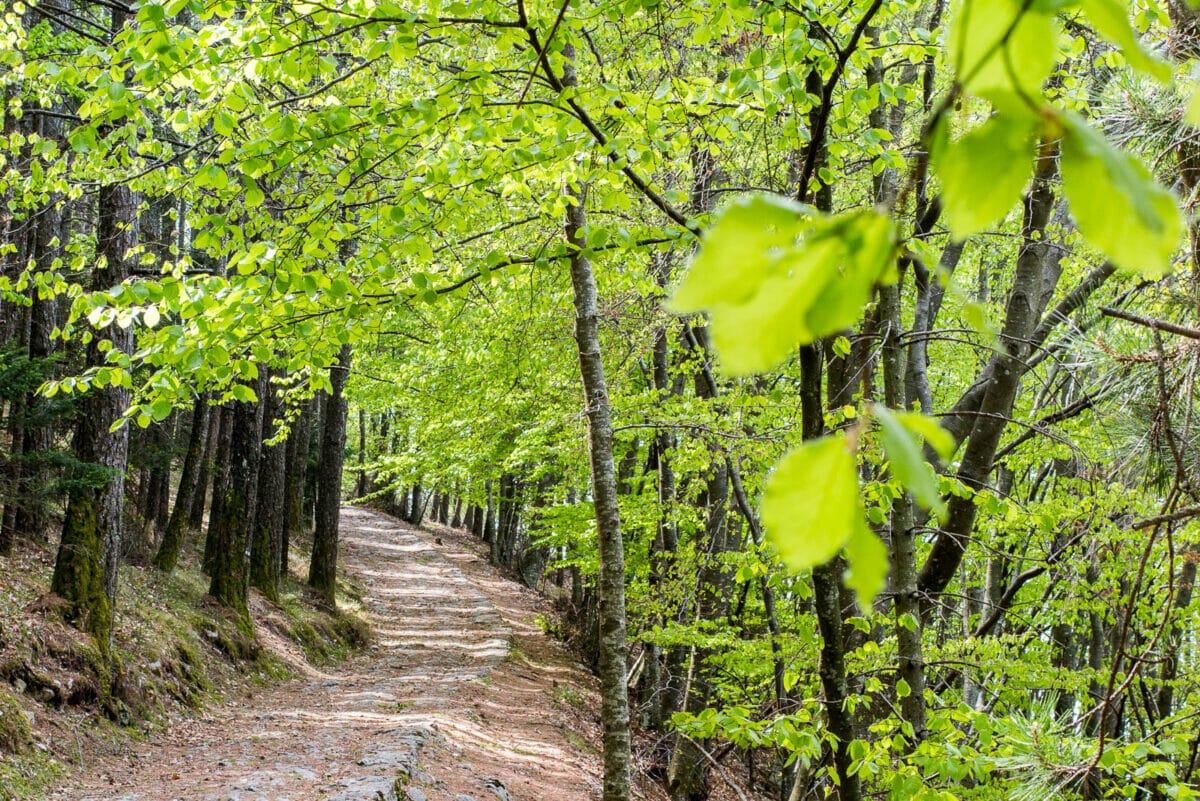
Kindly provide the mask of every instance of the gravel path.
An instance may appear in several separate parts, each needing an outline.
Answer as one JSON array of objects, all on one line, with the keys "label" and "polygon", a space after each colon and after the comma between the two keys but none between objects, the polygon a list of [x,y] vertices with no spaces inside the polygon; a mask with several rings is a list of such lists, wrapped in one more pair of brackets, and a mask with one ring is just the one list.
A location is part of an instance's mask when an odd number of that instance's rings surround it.
[{"label": "gravel path", "polygon": [[[418,531],[376,512],[349,507],[343,510],[341,564],[363,584],[375,639],[367,650],[327,675],[316,672],[220,706],[134,748],[117,761],[97,759],[52,796],[55,801],[421,801],[437,799],[549,799],[569,801],[599,797],[595,685],[559,644],[543,634],[534,619],[546,609],[540,597],[498,575],[480,556],[478,544],[466,534],[445,529]],[[266,647],[286,647],[267,638]]]}]

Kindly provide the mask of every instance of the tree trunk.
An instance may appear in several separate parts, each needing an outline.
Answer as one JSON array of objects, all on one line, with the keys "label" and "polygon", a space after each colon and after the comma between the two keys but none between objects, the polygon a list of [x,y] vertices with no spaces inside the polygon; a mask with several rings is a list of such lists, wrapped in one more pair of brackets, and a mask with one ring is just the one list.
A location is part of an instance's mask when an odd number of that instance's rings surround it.
[{"label": "tree trunk", "polygon": [[[625,569],[613,451],[611,414],[600,344],[597,289],[591,263],[584,251],[583,230],[586,224],[585,189],[575,184],[567,187],[568,207],[565,223],[566,239],[571,250],[570,267],[575,309],[575,332],[588,424],[590,464],[600,563],[599,579],[601,715],[603,725],[604,801],[626,801],[630,795],[630,723],[626,679]],[[576,86],[573,45],[563,45],[564,66],[563,85]]]},{"label": "tree trunk", "polygon": [[[14,521],[16,533],[36,541],[42,541],[49,523],[49,487],[51,476],[45,457],[53,447],[54,432],[52,420],[46,418],[46,399],[31,391],[24,399],[24,422],[20,444],[20,481],[17,488],[20,498]],[[30,289],[31,304],[28,311],[27,350],[30,361],[44,372],[53,350],[51,335],[56,326],[57,302],[54,297],[44,298],[36,286]],[[55,259],[65,250],[65,240],[61,240],[61,226],[64,216],[58,195],[53,195],[50,203],[39,212],[36,234],[33,238],[32,257],[39,270],[49,271]],[[47,116],[41,116],[42,137],[62,140],[61,125]]]},{"label": "tree trunk", "polygon": [[207,529],[202,563],[204,572],[211,577],[215,556],[224,535],[221,531],[224,521],[223,509],[230,479],[231,462],[233,446],[233,432],[235,407],[229,403],[222,407],[219,421],[220,425],[215,451],[210,504]]},{"label": "tree trunk", "polygon": [[222,424],[223,407],[210,405],[207,412],[208,420],[206,439],[202,458],[199,465],[199,474],[187,521],[188,529],[198,530],[204,525],[204,515],[210,484],[214,483],[218,457],[220,436],[223,429]]},{"label": "tree trunk", "polygon": [[174,507],[168,520],[154,563],[162,571],[170,573],[176,566],[188,528],[188,517],[193,505],[194,498],[203,480],[203,454],[208,436],[209,422],[212,417],[206,396],[202,395],[194,401],[188,446],[182,469]]},{"label": "tree trunk", "polygon": [[306,519],[304,509],[304,492],[311,447],[313,422],[312,418],[313,402],[311,398],[304,401],[301,410],[292,424],[292,429],[287,443],[286,494],[285,502],[286,516],[281,538],[278,570],[281,576],[287,575],[291,536],[292,532],[302,532]]},{"label": "tree trunk", "polygon": [[[51,585],[51,591],[69,601],[69,617],[91,631],[104,658],[109,659],[116,597],[129,440],[128,424],[109,430],[128,408],[131,396],[126,388],[110,386],[96,389],[82,399],[74,442],[75,457],[81,462],[101,465],[109,475],[95,487],[74,487],[69,493],[63,531]],[[105,268],[93,271],[92,288],[102,290],[124,283],[130,272],[129,252],[138,243],[137,198],[128,186],[117,184],[100,188],[97,211],[97,249]],[[113,325],[107,333],[115,350],[129,354],[133,351],[133,330]],[[87,345],[86,362],[90,368],[107,364],[107,353],[100,349],[101,338],[96,337]],[[124,13],[113,11],[112,29],[115,33],[124,23]]]},{"label": "tree trunk", "polygon": [[319,490],[308,584],[318,592],[331,607],[336,605],[336,578],[342,474],[346,433],[347,402],[344,394],[351,363],[351,347],[343,344],[336,364],[331,367],[330,380],[332,390],[327,400],[321,435],[318,475]]},{"label": "tree trunk", "polygon": [[[1055,205],[1054,180],[1057,175],[1057,145],[1045,144],[1040,148],[1033,186],[1026,200],[1022,245],[1018,256],[1012,289],[1007,302],[1000,347],[990,363],[991,375],[970,432],[956,478],[973,490],[985,488],[994,464],[995,454],[1011,413],[1037,323],[1046,304],[1044,274],[1048,265],[1062,260],[1063,250],[1047,242],[1045,233]],[[955,576],[974,526],[977,508],[975,498],[953,495],[949,500],[947,521],[940,531],[918,576],[918,589],[924,597],[941,592]]]},{"label": "tree trunk", "polygon": [[266,597],[274,602],[279,601],[278,580],[281,576],[283,537],[287,511],[284,504],[286,473],[286,444],[281,442],[271,445],[266,444],[277,432],[276,420],[283,416],[282,398],[268,377],[265,388],[265,396],[260,399],[263,409],[262,438],[256,510],[253,527],[250,563],[250,584],[260,590]]},{"label": "tree trunk", "polygon": [[367,442],[367,421],[365,409],[359,408],[358,413],[359,443],[357,459],[358,469],[356,492],[356,497],[361,498],[366,496],[369,492],[366,468],[365,467]]},{"label": "tree trunk", "polygon": [[419,527],[422,523],[424,510],[425,498],[422,486],[419,481],[413,484],[408,515],[406,519],[411,525]]},{"label": "tree trunk", "polygon": [[[891,521],[890,564],[897,643],[898,669],[896,674],[897,694],[903,721],[913,730],[907,735],[912,746],[924,739],[926,726],[926,712],[924,694],[925,682],[919,602],[917,584],[914,510],[911,497],[906,494],[894,501]],[[905,405],[904,362],[901,338],[902,330],[899,286],[894,284],[880,289],[879,309],[883,326],[882,365],[885,404],[892,409],[903,410]],[[901,680],[907,685],[907,693],[902,692]]]},{"label": "tree trunk", "polygon": [[[235,402],[232,406],[229,458],[223,481],[223,498],[218,515],[221,524],[215,529],[217,535],[211,561],[210,594],[237,614],[245,626],[249,626],[248,594],[250,557],[257,500],[261,434],[263,422],[263,402]],[[265,382],[260,375],[257,394],[261,397]]]}]

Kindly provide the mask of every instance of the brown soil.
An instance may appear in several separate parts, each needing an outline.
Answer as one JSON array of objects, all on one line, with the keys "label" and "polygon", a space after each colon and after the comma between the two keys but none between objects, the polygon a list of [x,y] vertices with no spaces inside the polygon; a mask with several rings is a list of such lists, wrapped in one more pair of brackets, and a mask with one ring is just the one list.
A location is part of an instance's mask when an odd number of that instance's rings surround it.
[{"label": "brown soil", "polygon": [[[499,575],[481,556],[479,544],[468,535],[446,529],[419,531],[375,512],[349,507],[342,514],[342,566],[362,586],[375,637],[366,651],[326,674],[308,667],[303,678],[244,695],[116,755],[95,754],[50,797],[56,801],[315,801],[322,799],[374,801],[377,786],[394,787],[414,801],[455,798],[572,801],[599,797],[600,779],[598,702],[594,681],[560,644],[543,633],[537,616],[551,614],[545,600]],[[260,623],[260,636],[268,649],[295,649],[283,638],[271,637]],[[406,762],[405,747],[420,742],[417,759]],[[295,653],[280,653],[295,665]]]}]

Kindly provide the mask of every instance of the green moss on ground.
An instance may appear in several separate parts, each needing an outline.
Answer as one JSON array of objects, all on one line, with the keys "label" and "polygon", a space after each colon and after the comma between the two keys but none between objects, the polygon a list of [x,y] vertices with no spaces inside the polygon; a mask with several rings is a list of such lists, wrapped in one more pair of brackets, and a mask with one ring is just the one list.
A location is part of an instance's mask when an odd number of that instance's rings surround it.
[{"label": "green moss on ground", "polygon": [[48,753],[40,751],[35,751],[23,757],[0,756],[0,801],[21,801],[39,797],[63,775],[64,769],[61,763]]},{"label": "green moss on ground", "polygon": [[10,693],[4,690],[0,690],[0,753],[15,754],[22,754],[32,744],[32,732],[30,722],[22,707]]}]

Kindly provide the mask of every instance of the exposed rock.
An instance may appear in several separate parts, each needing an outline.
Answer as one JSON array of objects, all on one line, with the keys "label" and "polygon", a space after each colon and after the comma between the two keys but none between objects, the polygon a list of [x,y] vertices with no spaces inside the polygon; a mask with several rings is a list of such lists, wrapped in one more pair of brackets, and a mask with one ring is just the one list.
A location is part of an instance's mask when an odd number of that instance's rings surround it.
[{"label": "exposed rock", "polygon": [[502,801],[511,801],[511,797],[503,782],[496,778],[487,778],[484,783],[484,788],[498,797]]},{"label": "exposed rock", "polygon": [[345,779],[338,782],[336,787],[344,788],[335,794],[327,797],[326,801],[400,801],[397,785],[401,785],[403,780],[374,777],[365,777],[356,779]]}]

